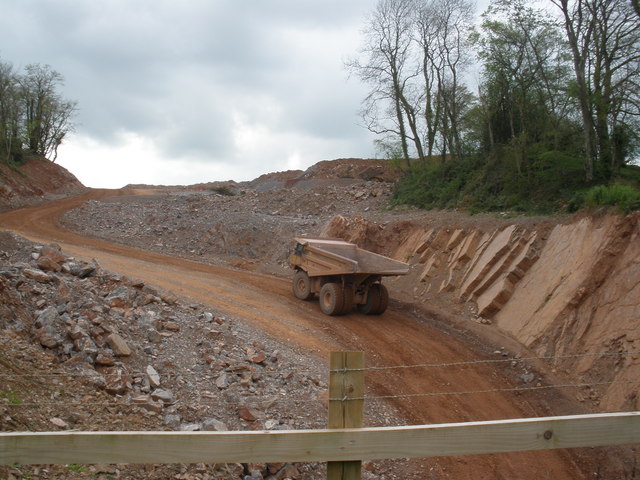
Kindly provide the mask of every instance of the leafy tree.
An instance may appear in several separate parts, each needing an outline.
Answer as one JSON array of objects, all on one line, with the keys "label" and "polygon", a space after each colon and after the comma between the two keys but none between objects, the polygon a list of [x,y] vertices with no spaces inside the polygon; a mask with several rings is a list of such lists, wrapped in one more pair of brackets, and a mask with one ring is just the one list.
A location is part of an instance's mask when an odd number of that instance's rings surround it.
[{"label": "leafy tree", "polygon": [[0,62],[0,158],[12,158],[19,155],[19,150],[21,149],[20,130],[20,112],[18,88],[18,78],[11,64]]},{"label": "leafy tree", "polygon": [[76,103],[62,99],[58,91],[63,82],[62,76],[47,65],[33,64],[26,66],[24,74],[16,73],[11,64],[0,61],[0,144],[4,158],[19,158],[24,149],[55,161],[57,156],[57,149],[67,134],[73,130],[72,118],[76,111]]},{"label": "leafy tree", "polygon": [[52,162],[56,160],[58,147],[72,127],[70,121],[76,109],[76,102],[64,101],[56,91],[63,82],[63,76],[47,65],[33,64],[25,68],[26,73],[21,80],[21,99],[23,103],[25,143],[30,152],[47,157],[54,155]]},{"label": "leafy tree", "polygon": [[486,123],[491,130],[490,138],[493,145],[500,143],[518,144],[523,148],[533,143],[546,141],[551,137],[552,148],[558,148],[557,132],[561,123],[567,119],[569,108],[566,91],[569,71],[564,49],[564,42],[552,20],[542,12],[526,6],[524,0],[508,1],[501,0],[496,2],[483,14],[482,33],[475,35],[483,68],[482,100],[491,119]]},{"label": "leafy tree", "polygon": [[[572,209],[582,204],[582,192],[592,183],[608,183],[612,175],[636,187],[639,168],[616,169],[638,161],[640,149],[640,27],[634,7],[635,0],[552,0],[552,8],[535,9],[531,0],[495,0],[482,16],[481,25],[472,32],[473,12],[468,0],[379,0],[365,27],[365,42],[360,57],[346,65],[372,88],[361,111],[369,129],[382,136],[376,141],[381,152],[402,164],[407,172],[399,184],[395,201],[433,207],[465,206],[474,210],[512,208],[523,211],[551,211],[557,208]],[[476,96],[472,94],[462,80],[470,62],[471,38],[482,70]],[[411,156],[417,156],[420,162],[411,162]]]},{"label": "leafy tree", "polygon": [[640,35],[640,23],[631,3],[626,0],[552,0],[562,14],[566,35],[572,54],[577,97],[583,122],[586,178],[591,182],[598,175],[606,180],[613,170],[626,162],[621,150],[612,138],[621,125],[637,122],[640,115]]}]

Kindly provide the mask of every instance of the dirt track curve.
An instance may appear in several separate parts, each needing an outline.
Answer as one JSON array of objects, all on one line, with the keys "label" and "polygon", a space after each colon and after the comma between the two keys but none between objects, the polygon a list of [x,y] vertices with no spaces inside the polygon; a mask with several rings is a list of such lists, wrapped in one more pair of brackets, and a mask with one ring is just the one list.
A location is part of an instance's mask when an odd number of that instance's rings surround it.
[{"label": "dirt track curve", "polygon": [[[64,212],[92,199],[97,200],[110,196],[136,194],[131,190],[94,190],[81,196],[0,214],[0,229],[10,230],[41,243],[57,242],[68,254],[85,259],[96,258],[103,267],[127,276],[142,279],[149,283],[204,304],[233,317],[240,318],[304,351],[313,353],[325,362],[331,350],[364,350],[368,366],[380,366],[464,362],[478,359],[479,353],[462,341],[401,310],[402,305],[395,303],[381,317],[367,317],[356,313],[336,318],[323,316],[316,302],[303,302],[293,298],[289,281],[269,276],[199,263],[140,250],[76,234],[61,228],[58,219]],[[573,453],[565,451],[547,451],[426,460],[414,463],[414,468],[424,471],[422,478],[525,479],[553,478],[560,479],[577,479],[591,477],[584,472],[589,467]],[[389,400],[405,414],[407,423],[419,424],[498,419],[556,414],[536,408],[522,396],[509,391],[460,395],[437,395],[406,397]],[[505,373],[486,364],[461,367],[416,368],[367,372],[368,395],[419,394],[456,391],[468,392],[503,389],[513,385]]]}]

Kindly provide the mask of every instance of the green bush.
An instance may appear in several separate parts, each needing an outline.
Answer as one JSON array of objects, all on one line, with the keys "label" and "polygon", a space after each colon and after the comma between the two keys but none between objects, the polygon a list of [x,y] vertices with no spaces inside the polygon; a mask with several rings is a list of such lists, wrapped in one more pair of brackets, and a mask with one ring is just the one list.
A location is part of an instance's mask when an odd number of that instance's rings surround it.
[{"label": "green bush", "polygon": [[463,208],[471,213],[490,212],[506,212],[530,214],[572,213],[586,206],[617,206],[623,213],[640,209],[640,167],[626,166],[614,177],[616,183],[608,187],[595,187],[585,181],[584,162],[582,158],[561,151],[547,150],[535,145],[524,151],[513,146],[497,146],[491,155],[444,161],[438,157],[415,164],[397,184],[391,206],[407,204],[426,209],[435,208]]},{"label": "green bush", "polygon": [[626,213],[636,210],[640,210],[640,191],[630,186],[626,185],[615,184],[610,186],[596,186],[587,191],[585,195],[585,205],[590,207],[609,206],[616,206],[621,212]]}]

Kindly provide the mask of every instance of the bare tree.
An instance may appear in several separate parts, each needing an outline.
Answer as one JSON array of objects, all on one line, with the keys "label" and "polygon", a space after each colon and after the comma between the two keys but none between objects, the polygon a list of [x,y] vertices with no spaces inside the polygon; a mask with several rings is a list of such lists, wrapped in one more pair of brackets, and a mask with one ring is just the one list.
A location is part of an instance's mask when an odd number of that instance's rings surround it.
[{"label": "bare tree", "polygon": [[418,126],[419,117],[414,101],[417,92],[412,83],[417,74],[412,55],[413,0],[380,0],[364,28],[365,44],[360,53],[364,60],[356,59],[347,62],[347,68],[365,82],[371,85],[371,90],[363,103],[362,116],[368,129],[376,134],[393,134],[400,138],[405,168],[410,165],[409,141],[413,145],[419,158],[424,157]]},{"label": "bare tree", "polygon": [[460,78],[469,57],[465,42],[472,21],[473,7],[469,0],[379,0],[375,10],[367,22],[365,30],[365,43],[360,58],[347,63],[347,67],[372,87],[363,104],[362,116],[369,130],[382,135],[392,135],[400,140],[406,167],[410,164],[411,149],[419,159],[431,157],[436,149],[444,156],[449,154],[462,155],[460,120],[464,112],[464,104],[469,98],[468,91],[462,86]]},{"label": "bare tree", "polygon": [[463,155],[461,136],[461,119],[466,109],[467,102],[470,97],[468,91],[460,79],[466,68],[470,58],[467,38],[471,28],[474,12],[474,6],[469,0],[433,0],[432,7],[437,30],[437,54],[441,59],[442,68],[438,76],[438,88],[443,107],[444,119],[442,131],[444,142],[449,148],[443,148],[442,155],[448,152],[459,158]]},{"label": "bare tree", "polygon": [[419,44],[422,58],[422,72],[424,91],[423,115],[425,124],[427,152],[429,156],[433,155],[437,138],[440,138],[440,150],[443,157],[448,153],[452,153],[456,156],[462,156],[462,145],[460,127],[460,120],[464,111],[460,107],[464,106],[464,102],[460,102],[461,97],[468,101],[468,92],[461,83],[460,78],[469,61],[469,49],[465,47],[474,15],[474,6],[469,0],[432,0],[417,2],[417,43]]}]

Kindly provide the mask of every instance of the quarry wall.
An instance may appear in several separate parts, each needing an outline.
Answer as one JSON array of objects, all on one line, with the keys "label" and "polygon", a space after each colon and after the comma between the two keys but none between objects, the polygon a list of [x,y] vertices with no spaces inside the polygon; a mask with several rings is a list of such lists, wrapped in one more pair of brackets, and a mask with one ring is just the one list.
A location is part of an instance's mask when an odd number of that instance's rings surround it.
[{"label": "quarry wall", "polygon": [[576,394],[578,399],[595,403],[602,410],[639,410],[639,385],[634,383],[640,376],[640,212],[624,217],[612,214],[582,215],[564,223],[542,226],[504,222],[489,227],[426,225],[404,221],[394,225],[380,226],[359,218],[334,217],[323,233],[358,243],[364,248],[380,251],[411,265],[410,285],[417,300],[427,301],[435,296],[460,304],[467,304],[478,322],[500,329],[539,356],[577,356],[554,361],[553,368],[570,375],[577,382],[594,383],[594,387]]}]

